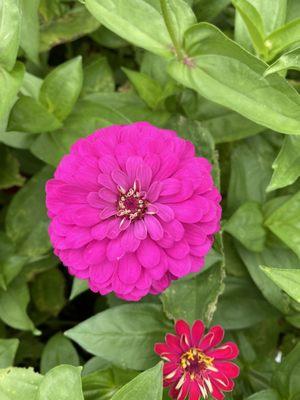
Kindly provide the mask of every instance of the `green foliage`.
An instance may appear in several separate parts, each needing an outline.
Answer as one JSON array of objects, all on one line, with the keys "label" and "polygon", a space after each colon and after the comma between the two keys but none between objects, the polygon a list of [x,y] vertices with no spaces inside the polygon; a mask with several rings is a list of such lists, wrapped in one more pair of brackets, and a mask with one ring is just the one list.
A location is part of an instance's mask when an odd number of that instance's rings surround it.
[{"label": "green foliage", "polygon": [[[299,223],[300,209],[300,93],[299,55],[300,35],[300,0],[43,0],[1,0],[0,8],[0,400],[165,400],[170,397],[162,389],[162,368],[152,346],[172,330],[174,320],[183,318],[190,322],[202,318],[207,326],[220,323],[226,330],[226,339],[236,341],[241,352],[238,361],[241,371],[233,392],[225,396],[229,400],[299,400],[300,259]],[[162,128],[173,129],[196,146],[197,155],[207,157],[212,165],[213,177],[222,194],[222,226],[200,272],[175,281],[161,296],[148,296],[138,304],[125,302],[113,296],[101,296],[90,291],[86,279],[73,279],[52,252],[48,234],[49,221],[45,206],[45,184],[53,175],[54,169],[75,142],[100,128],[115,124],[128,124],[137,121],[147,121]]]}]

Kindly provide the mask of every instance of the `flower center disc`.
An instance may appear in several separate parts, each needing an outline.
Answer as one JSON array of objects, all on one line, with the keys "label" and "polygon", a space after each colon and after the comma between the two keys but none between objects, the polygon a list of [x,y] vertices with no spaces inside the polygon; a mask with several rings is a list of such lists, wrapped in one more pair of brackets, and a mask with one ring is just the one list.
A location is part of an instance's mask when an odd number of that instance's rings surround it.
[{"label": "flower center disc", "polygon": [[195,376],[213,365],[213,358],[206,355],[198,349],[194,348],[192,348],[181,356],[181,365],[183,369],[187,372],[191,374],[191,376],[192,380]]},{"label": "flower center disc", "polygon": [[121,217],[125,217],[131,220],[138,219],[143,217],[147,210],[147,202],[144,198],[145,194],[137,190],[136,184],[134,184],[134,187],[129,189],[126,193],[126,190],[120,187],[118,189],[120,193],[118,204],[118,210],[117,215]]}]

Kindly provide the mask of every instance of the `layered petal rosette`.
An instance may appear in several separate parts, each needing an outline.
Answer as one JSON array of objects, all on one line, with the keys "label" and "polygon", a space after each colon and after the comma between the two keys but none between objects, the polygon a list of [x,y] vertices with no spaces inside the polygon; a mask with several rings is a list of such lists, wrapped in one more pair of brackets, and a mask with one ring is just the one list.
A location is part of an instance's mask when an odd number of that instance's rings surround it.
[{"label": "layered petal rosette", "polygon": [[155,345],[155,351],[164,361],[164,385],[170,388],[170,397],[177,400],[197,400],[211,398],[218,400],[223,400],[225,396],[223,392],[233,391],[234,385],[233,379],[239,375],[239,367],[230,360],[237,357],[239,352],[236,344],[232,342],[221,343],[224,337],[224,331],[221,326],[213,326],[205,335],[205,328],[203,322],[199,320],[195,321],[191,328],[185,321],[181,320],[176,322],[175,327],[176,335],[171,334],[167,334],[165,343],[159,343]]},{"label": "layered petal rosette", "polygon": [[73,145],[69,154],[63,157],[55,173],[54,178],[47,182],[46,191],[46,202],[51,223],[49,229],[50,238],[56,254],[68,269],[70,274],[82,279],[87,279],[91,289],[104,295],[113,292],[123,299],[136,301],[149,293],[158,294],[168,287],[171,281],[200,270],[204,264],[204,257],[212,246],[214,233],[218,231],[221,214],[220,195],[213,182],[210,163],[204,158],[196,157],[194,146],[190,142],[178,137],[174,131],[160,129],[143,122],[120,126],[113,126],[104,128],[85,138],[79,140]]}]

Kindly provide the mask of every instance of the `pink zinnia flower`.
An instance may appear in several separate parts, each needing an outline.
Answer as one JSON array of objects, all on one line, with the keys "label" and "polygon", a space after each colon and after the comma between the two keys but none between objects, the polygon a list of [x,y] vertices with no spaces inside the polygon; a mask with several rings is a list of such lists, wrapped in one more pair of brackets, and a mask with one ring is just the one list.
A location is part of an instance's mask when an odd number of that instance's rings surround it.
[{"label": "pink zinnia flower", "polygon": [[116,295],[127,300],[138,300],[149,293],[157,294],[167,288],[172,279],[177,279],[189,273],[199,271],[204,264],[204,257],[212,246],[214,233],[218,231],[221,213],[220,194],[214,186],[211,174],[211,164],[204,158],[196,157],[193,144],[178,137],[175,131],[159,129],[147,123],[136,123],[126,126],[113,126],[101,129],[88,137],[78,140],[72,147],[69,155],[64,156],[55,173],[54,179],[47,182],[46,191],[46,202],[51,223],[49,229],[50,238],[56,253],[72,275],[82,279],[88,279],[91,290],[105,294],[114,291]]},{"label": "pink zinnia flower", "polygon": [[226,342],[218,348],[224,337],[224,330],[219,326],[214,326],[204,335],[205,328],[203,322],[199,320],[195,321],[191,329],[185,321],[179,320],[175,325],[176,335],[170,334],[166,334],[166,343],[159,343],[155,345],[155,352],[165,361],[163,373],[164,373],[164,385],[170,388],[170,397],[177,400],[185,400],[187,397],[190,400],[197,400],[210,396],[217,400],[225,399],[223,392],[233,391],[234,385],[233,379],[239,375],[239,367],[235,364],[228,361],[237,357],[239,352],[235,343],[231,342]]}]

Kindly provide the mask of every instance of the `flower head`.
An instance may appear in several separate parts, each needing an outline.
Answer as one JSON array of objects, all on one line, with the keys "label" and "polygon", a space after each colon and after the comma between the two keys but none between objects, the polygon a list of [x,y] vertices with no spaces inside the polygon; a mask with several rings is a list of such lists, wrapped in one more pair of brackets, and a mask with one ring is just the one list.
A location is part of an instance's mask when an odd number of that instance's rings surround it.
[{"label": "flower head", "polygon": [[214,233],[218,231],[221,213],[220,201],[221,197],[213,182],[210,163],[204,158],[196,157],[194,146],[189,142],[178,137],[176,132],[157,128],[147,123],[137,123],[126,126],[113,126],[104,128],[85,138],[79,140],[73,145],[69,154],[63,157],[55,173],[54,178],[47,182],[46,191],[46,202],[51,223],[49,229],[50,238],[55,250],[55,254],[60,258],[71,274],[82,279],[88,279],[91,290],[105,294],[114,291],[118,296],[127,300],[137,300],[149,293],[157,294],[167,288],[171,281],[190,273],[199,271],[204,264],[204,257],[212,246]]},{"label": "flower head", "polygon": [[185,400],[187,397],[190,400],[198,400],[203,397],[204,399],[210,396],[217,400],[224,399],[223,391],[231,391],[234,387],[234,383],[232,379],[239,375],[239,367],[230,361],[238,356],[238,349],[235,343],[229,342],[219,345],[224,337],[224,330],[219,326],[215,326],[210,329],[208,333],[204,334],[205,328],[202,321],[196,320],[191,328],[185,321],[180,320],[176,322],[175,327],[176,335],[170,334],[166,334],[166,343],[159,343],[155,345],[155,352],[165,361],[164,368],[164,385],[170,388],[170,397],[177,400]]}]

